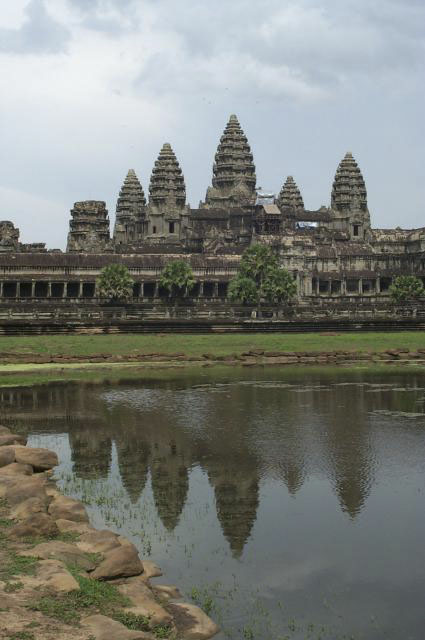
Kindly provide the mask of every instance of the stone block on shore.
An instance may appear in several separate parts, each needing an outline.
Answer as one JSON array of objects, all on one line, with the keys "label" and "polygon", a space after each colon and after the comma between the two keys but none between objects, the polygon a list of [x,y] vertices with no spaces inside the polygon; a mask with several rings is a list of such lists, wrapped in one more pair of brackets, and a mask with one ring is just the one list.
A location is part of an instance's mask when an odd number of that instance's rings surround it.
[{"label": "stone block on shore", "polygon": [[200,608],[195,605],[186,603],[175,603],[168,606],[173,615],[174,619],[179,635],[186,640],[207,640],[218,633],[219,628]]},{"label": "stone block on shore", "polygon": [[124,584],[117,586],[120,593],[129,598],[132,602],[132,606],[125,609],[125,611],[139,616],[145,616],[149,618],[151,627],[169,625],[172,621],[172,617],[156,600],[150,588],[138,577],[128,579]]},{"label": "stone block on shore", "polygon": [[47,449],[41,448],[35,448],[20,446],[22,447],[15,447],[15,461],[21,463],[31,465],[35,471],[41,472],[51,469],[58,465],[58,458],[56,453]]},{"label": "stone block on shore", "polygon": [[27,441],[26,437],[21,435],[11,433],[0,435],[0,447],[2,446],[15,445],[25,445]]},{"label": "stone block on shore", "polygon": [[82,627],[96,640],[154,640],[154,636],[149,633],[141,631],[133,631],[128,629],[122,624],[108,617],[99,614],[90,616],[81,620]]},{"label": "stone block on shore", "polygon": [[9,529],[8,533],[8,537],[12,539],[17,539],[37,537],[41,536],[52,537],[56,536],[59,532],[55,522],[48,514],[40,512],[32,515],[24,521],[20,522]]},{"label": "stone block on shore", "polygon": [[108,580],[123,577],[129,577],[139,575],[143,572],[143,566],[140,560],[136,547],[133,545],[120,545],[120,546],[106,553],[105,558],[94,571],[91,577],[102,580]]},{"label": "stone block on shore", "polygon": [[1,447],[0,450],[0,469],[11,464],[15,462],[15,452],[13,447]]},{"label": "stone block on shore", "polygon": [[88,523],[89,519],[85,507],[80,501],[61,495],[54,498],[49,506],[49,513],[55,520],[62,519],[78,522]]},{"label": "stone block on shore", "polygon": [[39,544],[27,551],[22,551],[20,555],[27,555],[36,557],[42,559],[55,559],[60,561],[67,565],[72,565],[89,572],[94,570],[96,565],[93,561],[89,559],[85,553],[72,544],[56,540]]},{"label": "stone block on shore", "polygon": [[0,475],[7,475],[11,476],[22,475],[27,475],[29,476],[33,474],[33,470],[32,466],[15,462],[12,463],[0,468]]}]

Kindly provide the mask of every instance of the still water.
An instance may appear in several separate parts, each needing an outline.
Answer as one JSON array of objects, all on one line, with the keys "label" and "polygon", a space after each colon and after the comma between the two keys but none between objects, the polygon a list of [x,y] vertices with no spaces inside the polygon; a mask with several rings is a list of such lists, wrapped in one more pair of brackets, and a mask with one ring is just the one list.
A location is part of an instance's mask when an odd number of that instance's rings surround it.
[{"label": "still water", "polygon": [[255,369],[197,370],[183,377],[107,385],[68,384],[0,391],[0,420],[30,435],[29,444],[56,449],[62,462],[55,475],[66,493],[84,499],[96,526],[112,528],[130,538],[145,557],[149,555],[165,572],[159,583],[179,585],[186,598],[202,604],[224,629],[218,637],[251,640],[312,639],[419,640],[425,637],[424,589],[425,585],[425,375],[405,371],[374,373],[322,369]]}]

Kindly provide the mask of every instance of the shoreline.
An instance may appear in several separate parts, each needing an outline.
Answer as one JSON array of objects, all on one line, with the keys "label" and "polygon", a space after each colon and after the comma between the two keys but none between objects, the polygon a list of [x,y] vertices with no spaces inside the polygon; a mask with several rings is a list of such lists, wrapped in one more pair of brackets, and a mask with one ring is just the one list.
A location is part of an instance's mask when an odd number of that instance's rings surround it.
[{"label": "shoreline", "polygon": [[54,467],[58,464],[57,453],[47,449],[27,447],[25,437],[11,432],[9,428],[0,426],[0,538],[2,542],[0,554],[0,606],[2,610],[2,630],[10,637],[24,637],[33,640],[113,640],[152,640],[163,638],[171,640],[207,640],[218,633],[219,628],[198,606],[184,601],[176,586],[152,584],[151,579],[162,575],[161,570],[151,561],[140,557],[136,547],[127,539],[109,530],[98,530],[91,526],[84,504],[61,493],[52,477]]}]

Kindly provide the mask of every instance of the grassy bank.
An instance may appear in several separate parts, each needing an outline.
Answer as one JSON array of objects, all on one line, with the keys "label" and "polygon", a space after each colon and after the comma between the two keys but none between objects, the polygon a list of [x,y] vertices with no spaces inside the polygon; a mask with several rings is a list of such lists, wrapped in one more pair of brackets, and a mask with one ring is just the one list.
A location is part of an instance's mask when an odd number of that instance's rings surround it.
[{"label": "grassy bank", "polygon": [[159,353],[164,355],[180,352],[193,357],[201,356],[206,353],[222,356],[241,353],[254,349],[263,349],[267,351],[282,351],[291,352],[308,351],[312,352],[340,350],[351,351],[384,351],[388,349],[406,348],[412,351],[425,347],[425,332],[374,332],[372,333],[352,333],[330,334],[311,333],[303,334],[228,334],[224,335],[210,334],[205,335],[169,334],[139,335],[130,334],[114,335],[86,335],[7,337],[0,337],[0,359],[10,361],[15,355],[18,362],[25,355],[27,361],[30,356],[50,356],[95,357],[100,355],[121,356],[133,356],[139,354]]}]

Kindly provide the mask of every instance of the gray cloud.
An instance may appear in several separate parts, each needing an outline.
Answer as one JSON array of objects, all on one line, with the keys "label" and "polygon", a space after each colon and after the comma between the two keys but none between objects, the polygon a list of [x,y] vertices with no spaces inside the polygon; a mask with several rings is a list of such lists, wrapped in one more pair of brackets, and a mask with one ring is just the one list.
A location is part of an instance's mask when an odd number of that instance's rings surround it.
[{"label": "gray cloud", "polygon": [[[278,192],[287,174],[294,174],[308,208],[329,204],[332,181],[338,163],[348,149],[352,150],[365,176],[374,226],[423,226],[425,187],[423,178],[425,89],[424,82],[425,3],[421,0],[279,0],[183,0],[31,0],[21,30],[0,30],[0,72],[8,88],[0,103],[1,139],[8,156],[0,180],[2,203],[0,217],[15,220],[27,241],[37,240],[64,247],[70,207],[74,201],[87,198],[106,199],[112,216],[119,187],[129,167],[137,169],[146,192],[152,167],[163,141],[171,141],[184,171],[189,201],[196,206],[210,182],[214,152],[229,114],[236,112],[253,148],[259,185]],[[1,55],[1,51],[34,54],[30,57]],[[67,45],[67,56],[59,55]]]},{"label": "gray cloud", "polygon": [[17,29],[0,29],[0,52],[5,52],[23,54],[41,54],[45,53],[52,54],[65,51],[70,35],[69,30],[64,26],[52,19],[49,15],[45,7],[43,0],[31,0],[25,11],[25,20],[21,28]]}]

